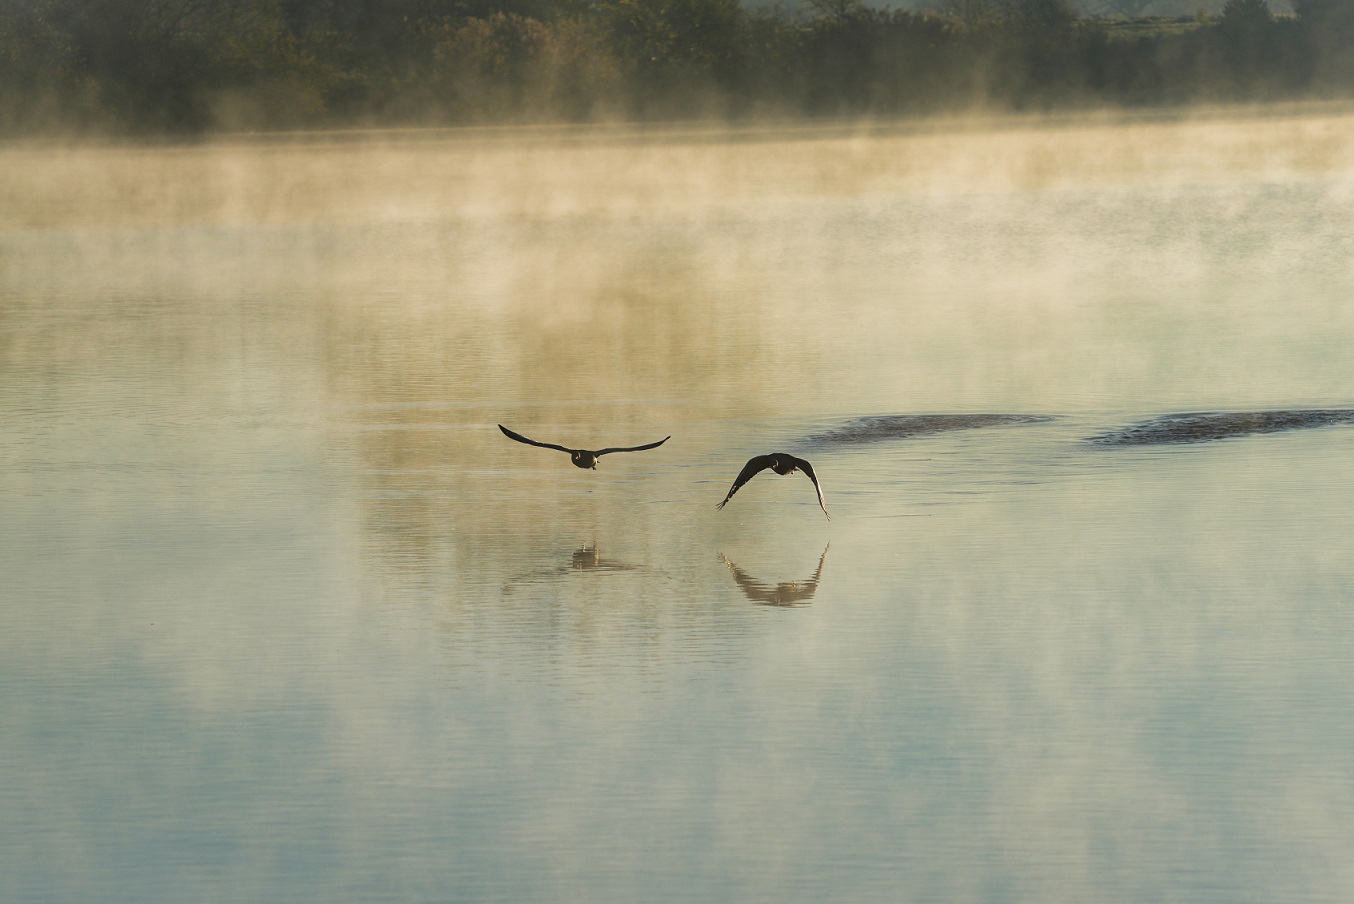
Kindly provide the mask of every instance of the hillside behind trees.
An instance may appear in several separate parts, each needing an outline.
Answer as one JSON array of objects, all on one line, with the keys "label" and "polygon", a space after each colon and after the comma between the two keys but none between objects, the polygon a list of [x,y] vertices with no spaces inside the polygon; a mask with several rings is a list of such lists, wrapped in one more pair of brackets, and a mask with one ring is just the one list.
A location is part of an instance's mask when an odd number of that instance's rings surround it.
[{"label": "hillside behind trees", "polygon": [[1134,22],[1077,16],[1063,0],[946,0],[934,12],[880,11],[855,0],[814,0],[793,15],[778,7],[747,8],[735,0],[6,0],[0,7],[0,134],[101,130],[122,134],[190,134],[214,130],[851,115],[892,116],[975,110],[1016,111],[1349,97],[1354,89],[1354,1],[1293,0],[1294,15],[1274,16],[1264,0],[1229,0],[1218,15],[1171,22]]}]

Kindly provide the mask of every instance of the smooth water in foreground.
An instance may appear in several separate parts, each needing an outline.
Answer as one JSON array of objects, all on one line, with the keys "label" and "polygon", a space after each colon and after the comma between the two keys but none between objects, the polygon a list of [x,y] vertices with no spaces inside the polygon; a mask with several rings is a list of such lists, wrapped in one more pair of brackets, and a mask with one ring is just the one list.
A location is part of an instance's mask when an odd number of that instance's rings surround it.
[{"label": "smooth water in foreground", "polygon": [[[601,137],[563,133],[145,149],[5,149],[0,162],[0,901],[491,901],[1344,902],[1354,898],[1354,118],[1320,116],[945,131]],[[811,460],[826,494],[829,522],[804,475],[761,474],[715,510],[748,457],[783,450]],[[497,423],[540,440],[589,449],[671,440],[579,471],[563,454],[507,441]]]}]

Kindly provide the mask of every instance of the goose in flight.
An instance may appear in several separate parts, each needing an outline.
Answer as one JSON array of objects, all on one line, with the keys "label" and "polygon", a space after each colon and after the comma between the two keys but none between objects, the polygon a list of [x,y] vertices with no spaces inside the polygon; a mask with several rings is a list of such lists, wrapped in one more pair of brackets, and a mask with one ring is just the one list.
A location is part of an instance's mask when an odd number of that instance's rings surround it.
[{"label": "goose in flight", "polygon": [[758,473],[768,468],[780,475],[787,475],[801,470],[813,483],[820,506],[830,521],[830,515],[827,511],[822,491],[811,464],[805,460],[783,453],[755,456],[747,462],[735,480],[726,497],[715,507],[722,509],[737,491]]},{"label": "goose in flight", "polygon": [[509,438],[522,443],[565,452],[570,455],[572,463],[577,467],[584,469],[596,469],[597,459],[602,455],[618,452],[626,452],[646,450],[662,445],[670,436],[656,442],[633,447],[620,447],[606,448],[594,451],[578,449],[572,449],[559,445],[535,441],[517,433],[499,424],[499,429]]}]

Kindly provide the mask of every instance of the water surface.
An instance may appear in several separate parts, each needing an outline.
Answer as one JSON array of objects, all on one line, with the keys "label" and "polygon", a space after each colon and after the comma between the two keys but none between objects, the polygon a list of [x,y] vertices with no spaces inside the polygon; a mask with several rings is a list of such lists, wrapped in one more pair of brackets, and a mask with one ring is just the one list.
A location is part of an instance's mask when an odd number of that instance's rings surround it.
[{"label": "water surface", "polygon": [[[1354,392],[1350,120],[1331,116],[974,130],[571,141],[513,138],[3,151],[0,248],[0,899],[75,900],[1337,902],[1354,896],[1354,555]],[[834,518],[824,518],[807,478],[761,474],[715,510],[746,459],[776,450],[811,458]],[[672,440],[580,471],[561,453],[506,441],[496,425],[584,449]]]}]

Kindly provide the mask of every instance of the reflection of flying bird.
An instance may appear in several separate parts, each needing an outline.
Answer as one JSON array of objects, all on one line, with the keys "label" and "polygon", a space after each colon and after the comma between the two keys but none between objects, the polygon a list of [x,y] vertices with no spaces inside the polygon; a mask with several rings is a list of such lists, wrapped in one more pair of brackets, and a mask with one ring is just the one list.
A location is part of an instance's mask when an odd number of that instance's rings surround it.
[{"label": "reflection of flying bird", "polygon": [[583,545],[571,554],[571,564],[567,567],[561,566],[555,573],[592,571],[605,572],[637,571],[639,567],[610,559],[603,559],[598,546],[595,541],[592,545]]},{"label": "reflection of flying bird", "polygon": [[575,571],[593,570],[624,571],[634,570],[635,566],[602,559],[598,545],[594,542],[591,546],[585,545],[576,550],[572,553],[570,570]]},{"label": "reflection of flying bird", "polygon": [[821,508],[830,520],[830,515],[827,511],[822,491],[813,469],[808,461],[784,453],[757,456],[749,460],[737,477],[727,495],[716,507],[722,509],[737,491],[753,477],[761,471],[770,468],[778,475],[787,475],[801,470],[813,483]]},{"label": "reflection of flying bird", "polygon": [[581,574],[585,572],[596,575],[636,572],[653,572],[650,568],[602,557],[598,545],[595,543],[582,546],[572,552],[569,564],[561,564],[555,567],[539,569],[519,575],[503,585],[504,592],[511,592],[521,585],[541,584],[560,580],[569,575]]},{"label": "reflection of flying bird", "polygon": [[747,598],[757,604],[784,607],[791,607],[807,603],[814,595],[818,586],[828,548],[825,546],[816,570],[811,577],[804,581],[781,582],[774,587],[757,581],[745,573],[725,556],[720,556],[731,571],[736,582]]},{"label": "reflection of flying bird", "polygon": [[559,445],[535,441],[519,434],[499,424],[499,428],[509,438],[522,443],[565,452],[569,454],[574,465],[584,469],[595,469],[598,457],[610,453],[640,451],[654,448],[663,444],[670,436],[656,442],[633,447],[614,447],[593,451],[577,449],[572,449]]}]

